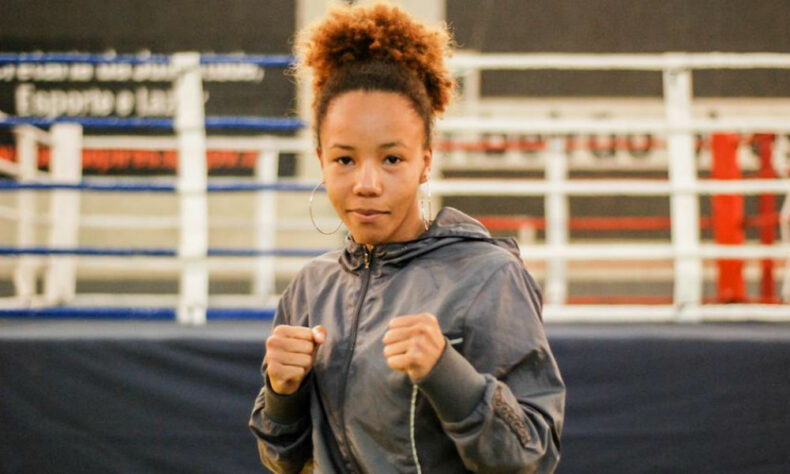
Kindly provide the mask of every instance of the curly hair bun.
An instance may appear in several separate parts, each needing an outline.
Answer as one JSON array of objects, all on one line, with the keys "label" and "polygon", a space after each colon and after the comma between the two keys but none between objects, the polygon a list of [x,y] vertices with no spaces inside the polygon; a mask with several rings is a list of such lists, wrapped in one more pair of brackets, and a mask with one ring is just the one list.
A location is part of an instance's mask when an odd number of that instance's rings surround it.
[{"label": "curly hair bun", "polygon": [[395,62],[415,76],[425,87],[433,113],[443,113],[451,98],[455,82],[444,64],[444,58],[450,56],[453,42],[446,27],[435,28],[427,27],[396,6],[384,3],[377,3],[371,6],[347,6],[333,8],[326,18],[301,33],[297,43],[298,68],[311,68],[313,72],[313,90],[316,96],[330,77],[341,68],[352,63],[378,60]]}]

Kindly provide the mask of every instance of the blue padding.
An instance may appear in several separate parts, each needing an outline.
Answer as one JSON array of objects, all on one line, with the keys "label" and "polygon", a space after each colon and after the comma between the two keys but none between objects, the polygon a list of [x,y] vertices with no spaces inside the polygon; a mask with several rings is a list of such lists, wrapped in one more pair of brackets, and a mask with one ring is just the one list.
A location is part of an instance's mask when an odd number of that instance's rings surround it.
[{"label": "blue padding", "polygon": [[[43,54],[31,53],[16,54],[12,53],[0,54],[0,65],[9,64],[39,64],[52,63],[73,64],[77,63],[86,64],[108,64],[113,63],[134,64],[169,64],[172,56],[164,55],[151,55],[147,56],[125,55],[111,56],[107,55],[69,53],[47,53]],[[264,67],[290,67],[294,62],[294,57],[286,55],[205,55],[200,58],[200,64],[252,64]]]},{"label": "blue padding", "polygon": [[[102,192],[175,192],[178,188],[173,184],[151,182],[147,183],[127,182],[107,182],[86,180],[78,183],[47,183],[33,182],[21,183],[14,180],[6,180],[0,179],[0,190],[76,190]],[[206,192],[240,192],[273,191],[311,192],[314,186],[305,184],[293,183],[276,183],[272,184],[254,183],[208,183]],[[324,191],[324,187],[320,187],[317,191]]]},{"label": "blue padding", "polygon": [[[0,318],[51,319],[97,319],[120,320],[159,320],[172,321],[176,319],[176,310],[173,308],[117,307],[46,307],[44,308],[28,308],[0,309]],[[274,308],[208,308],[206,314],[207,320],[269,320],[273,319],[275,312]]]},{"label": "blue padding", "polygon": [[[86,128],[107,129],[147,129],[170,130],[174,129],[174,122],[173,118],[147,117],[132,117],[128,118],[110,117],[82,117],[64,116],[51,118],[43,117],[26,117],[6,116],[0,118],[0,126],[31,125],[41,127],[49,127],[58,123],[74,123],[79,124]],[[228,129],[270,131],[296,131],[305,127],[305,123],[299,118],[275,117],[235,116],[207,116],[205,120],[205,129]]]},{"label": "blue padding", "polygon": [[[160,257],[174,257],[178,255],[176,249],[158,248],[111,248],[89,247],[63,248],[33,247],[20,247],[0,246],[0,255],[12,256],[31,255],[41,256],[50,255],[73,256],[111,256],[132,257],[137,256]],[[329,249],[243,249],[221,248],[209,248],[206,256],[215,257],[219,256],[228,257],[246,257],[267,256],[290,257],[315,257],[326,253]]]}]

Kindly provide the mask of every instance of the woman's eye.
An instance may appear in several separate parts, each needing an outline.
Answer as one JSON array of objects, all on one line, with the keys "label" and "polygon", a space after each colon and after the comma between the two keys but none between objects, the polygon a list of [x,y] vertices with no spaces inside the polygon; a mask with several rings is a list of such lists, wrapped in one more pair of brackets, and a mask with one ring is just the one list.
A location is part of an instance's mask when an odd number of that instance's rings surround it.
[{"label": "woman's eye", "polygon": [[342,157],[337,158],[334,160],[344,165],[348,165],[352,163],[353,161],[350,157],[346,156],[342,156]]},{"label": "woman's eye", "polygon": [[385,159],[387,163],[392,164],[396,164],[401,161],[402,161],[400,157],[395,155],[388,155]]}]

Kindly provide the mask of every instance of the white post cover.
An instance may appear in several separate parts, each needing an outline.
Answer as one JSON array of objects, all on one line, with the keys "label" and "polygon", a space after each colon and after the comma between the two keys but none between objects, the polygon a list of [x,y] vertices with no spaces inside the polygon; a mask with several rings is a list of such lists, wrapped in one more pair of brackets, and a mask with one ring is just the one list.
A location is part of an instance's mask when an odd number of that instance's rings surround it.
[{"label": "white post cover", "polygon": [[[273,249],[276,245],[277,219],[277,197],[274,191],[256,193],[255,236],[256,248],[263,249]],[[253,285],[253,292],[263,304],[269,296],[274,295],[275,285],[275,276],[274,257],[270,256],[257,257]],[[278,168],[279,152],[271,141],[267,141],[258,156],[256,166],[256,181],[261,184],[276,184],[278,179]]]},{"label": "white post cover", "polygon": [[[669,178],[674,191],[670,198],[671,226],[671,235],[675,259],[674,303],[681,311],[681,318],[683,308],[699,306],[702,300],[702,264],[697,254],[699,247],[699,206],[697,192],[691,191],[697,180],[697,173],[694,150],[694,137],[691,131],[674,129],[668,133]],[[670,69],[663,72],[664,95],[667,121],[670,127],[686,126],[691,120],[692,78],[690,70]]]},{"label": "white post cover", "polygon": [[[52,151],[50,165],[50,174],[53,182],[78,184],[81,180],[82,165],[81,161],[82,141],[82,126],[74,123],[60,123],[52,126]],[[49,237],[49,246],[53,248],[73,248],[78,246],[80,203],[80,190],[52,190],[50,207],[51,223]],[[48,269],[45,280],[45,298],[49,304],[68,304],[74,299],[76,291],[76,259],[72,256],[50,256]]]},{"label": "white post cover", "polygon": [[[545,160],[545,178],[551,190],[546,194],[544,202],[545,210],[545,232],[547,247],[557,249],[565,249],[569,243],[568,233],[569,213],[568,195],[560,188],[568,180],[568,169],[567,156],[564,149],[564,136],[554,136],[549,139]],[[567,297],[567,263],[564,257],[551,257],[547,263],[546,284],[546,294],[548,302],[555,304],[564,304]]]},{"label": "white post cover", "polygon": [[[22,126],[14,128],[19,170],[17,180],[21,183],[30,182],[36,180],[38,147],[37,148],[36,130],[29,126]],[[17,231],[17,246],[22,247],[31,247],[36,245],[35,221],[36,215],[36,196],[34,191],[28,191],[22,190],[17,195],[17,208],[18,212]],[[29,256],[19,256],[13,277],[16,297],[24,304],[29,304],[36,293],[36,275],[39,265],[40,257]]]},{"label": "white post cover", "polygon": [[198,53],[180,53],[174,55],[172,60],[178,71],[174,86],[176,102],[175,119],[175,129],[178,139],[178,191],[180,198],[180,235],[178,255],[182,263],[180,283],[180,294],[177,315],[178,322],[189,324],[205,324],[208,301],[208,269],[206,259],[208,246],[207,199],[206,191],[207,179],[205,122],[202,81],[200,67],[200,57]]}]

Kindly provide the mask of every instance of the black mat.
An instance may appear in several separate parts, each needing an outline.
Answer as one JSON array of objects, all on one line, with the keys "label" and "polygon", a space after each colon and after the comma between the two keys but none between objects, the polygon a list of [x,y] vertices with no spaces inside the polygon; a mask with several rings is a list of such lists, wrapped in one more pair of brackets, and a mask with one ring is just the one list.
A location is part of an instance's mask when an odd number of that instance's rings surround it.
[{"label": "black mat", "polygon": [[[246,422],[260,382],[258,370],[270,324],[263,322],[216,322],[200,329],[159,322],[25,322],[0,319],[0,473],[157,472],[222,473],[264,472]],[[790,471],[790,324],[644,325],[548,325],[549,336],[569,390],[560,473],[786,473]]]}]

